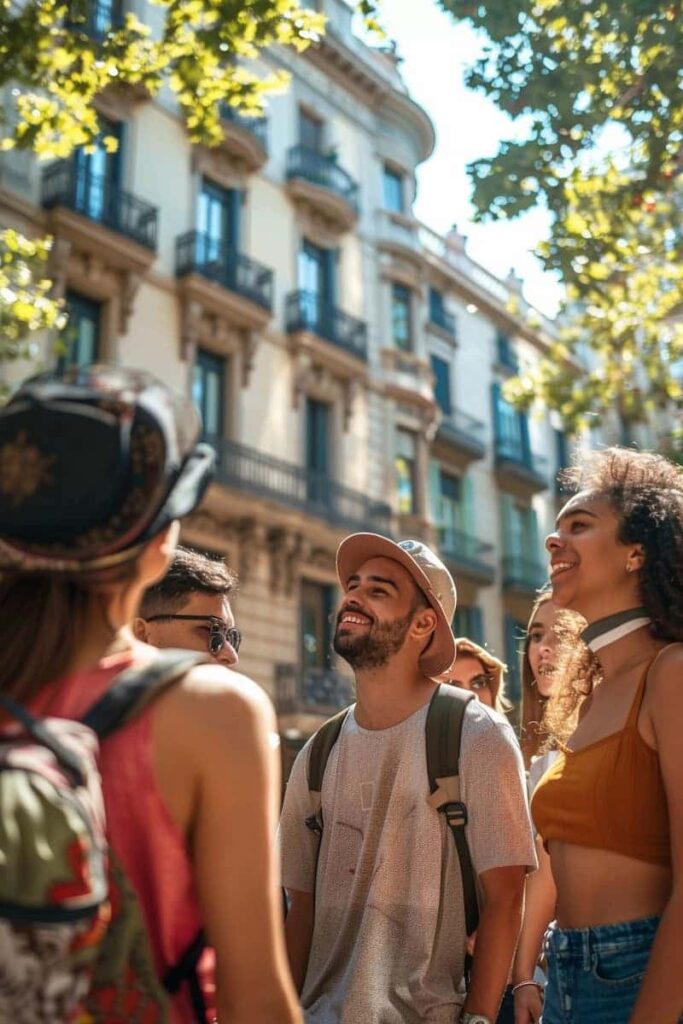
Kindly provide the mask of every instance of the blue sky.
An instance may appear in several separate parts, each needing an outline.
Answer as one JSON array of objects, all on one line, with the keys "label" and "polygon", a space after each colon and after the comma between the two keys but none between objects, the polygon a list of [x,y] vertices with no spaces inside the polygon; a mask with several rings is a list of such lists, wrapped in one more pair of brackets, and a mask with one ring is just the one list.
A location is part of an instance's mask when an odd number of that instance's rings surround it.
[{"label": "blue sky", "polygon": [[543,210],[534,211],[515,221],[477,225],[472,224],[473,209],[469,199],[471,188],[466,172],[467,162],[495,152],[498,142],[516,130],[512,121],[483,96],[466,89],[463,81],[465,68],[476,56],[481,45],[479,38],[466,24],[458,25],[436,6],[435,0],[381,0],[382,21],[390,37],[395,39],[402,59],[401,71],[410,93],[428,112],[435,124],[437,136],[436,149],[431,159],[418,170],[418,196],[415,210],[417,217],[439,232],[446,232],[454,223],[468,238],[468,254],[500,277],[505,277],[512,267],[523,279],[525,297],[549,316],[555,313],[562,290],[554,278],[544,273],[531,251],[547,229],[547,217]]}]

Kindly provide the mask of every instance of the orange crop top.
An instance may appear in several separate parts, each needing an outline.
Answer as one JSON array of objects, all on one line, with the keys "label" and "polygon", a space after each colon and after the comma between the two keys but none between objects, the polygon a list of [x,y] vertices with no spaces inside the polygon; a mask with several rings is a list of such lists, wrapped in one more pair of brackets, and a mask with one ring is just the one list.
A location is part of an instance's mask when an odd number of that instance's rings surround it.
[{"label": "orange crop top", "polygon": [[650,662],[639,685],[624,728],[575,752],[564,748],[537,785],[531,803],[533,819],[546,847],[550,840],[614,851],[649,863],[669,865],[671,861],[668,809],[657,753],[644,741],[637,728],[637,721],[644,694]]}]

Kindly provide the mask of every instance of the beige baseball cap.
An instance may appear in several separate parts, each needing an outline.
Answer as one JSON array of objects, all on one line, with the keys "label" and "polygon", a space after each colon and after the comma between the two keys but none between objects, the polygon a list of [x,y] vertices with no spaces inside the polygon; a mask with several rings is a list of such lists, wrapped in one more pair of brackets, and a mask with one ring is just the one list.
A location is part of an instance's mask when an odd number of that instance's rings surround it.
[{"label": "beige baseball cap", "polygon": [[337,552],[337,573],[342,587],[346,587],[349,578],[368,560],[375,557],[385,557],[396,561],[407,570],[437,615],[437,626],[430,642],[420,658],[420,668],[428,676],[437,675],[449,668],[455,657],[455,643],[451,627],[457,601],[456,587],[452,575],[443,563],[427,545],[417,540],[404,540],[397,543],[383,536],[371,533],[355,533],[342,540]]}]

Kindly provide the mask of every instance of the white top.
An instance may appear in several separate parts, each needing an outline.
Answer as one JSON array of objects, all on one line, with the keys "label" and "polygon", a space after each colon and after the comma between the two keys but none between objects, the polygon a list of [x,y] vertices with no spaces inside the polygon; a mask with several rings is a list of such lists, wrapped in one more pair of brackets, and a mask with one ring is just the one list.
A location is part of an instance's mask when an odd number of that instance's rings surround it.
[{"label": "white top", "polygon": [[[362,730],[351,711],[327,763],[322,793],[324,829],[318,865],[315,926],[302,998],[306,1024],[453,1024],[463,996],[458,993],[464,967],[466,936],[460,871],[454,842],[443,817],[426,802],[429,791],[425,745],[426,705],[403,722],[386,730]],[[509,865],[536,866],[521,754],[512,729],[505,719],[477,701],[470,701],[464,718],[461,754],[461,793],[468,810],[467,837],[476,874]],[[280,828],[283,882],[287,889],[313,892],[316,838],[303,823],[311,811],[305,775],[310,740],[297,757],[287,788]]]}]

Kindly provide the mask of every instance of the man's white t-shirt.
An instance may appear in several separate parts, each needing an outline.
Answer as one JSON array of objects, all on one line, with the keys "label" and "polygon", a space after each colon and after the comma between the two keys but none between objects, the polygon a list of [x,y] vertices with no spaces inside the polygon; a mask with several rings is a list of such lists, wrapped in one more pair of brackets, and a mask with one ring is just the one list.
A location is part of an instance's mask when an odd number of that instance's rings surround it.
[{"label": "man's white t-shirt", "polygon": [[[298,755],[288,782],[280,828],[283,885],[288,889],[316,893],[315,927],[302,996],[306,1024],[454,1024],[462,997],[459,990],[464,968],[466,937],[461,877],[454,841],[443,817],[426,802],[429,791],[425,744],[426,705],[404,721],[388,729],[369,731],[358,726],[352,709],[328,760],[322,791],[324,829],[315,883],[316,837],[304,824],[311,811],[305,771],[310,740]],[[460,766],[462,798],[468,809],[467,837],[476,874],[509,865],[537,866],[521,756],[512,728],[504,719],[475,700],[468,704],[463,726]]]}]

